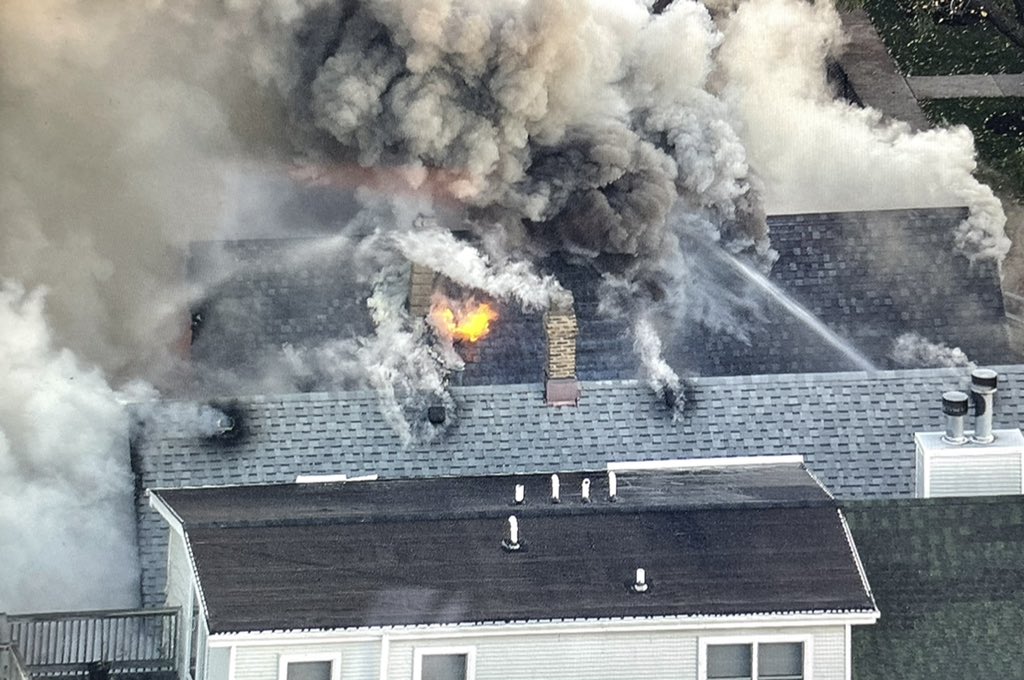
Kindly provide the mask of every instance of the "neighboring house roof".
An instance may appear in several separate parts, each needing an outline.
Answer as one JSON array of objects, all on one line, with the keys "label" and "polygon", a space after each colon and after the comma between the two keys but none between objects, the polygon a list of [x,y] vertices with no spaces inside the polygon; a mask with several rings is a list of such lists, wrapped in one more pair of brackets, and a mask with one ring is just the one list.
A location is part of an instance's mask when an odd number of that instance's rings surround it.
[{"label": "neighboring house roof", "polygon": [[1020,496],[980,498],[911,500],[846,503],[845,512],[881,611],[880,621],[874,626],[854,629],[852,638],[854,678],[858,680],[931,680],[935,678],[989,678],[1020,677],[1024,664],[1024,647],[1021,643],[1021,632],[1024,628],[1024,499]]},{"label": "neighboring house roof", "polygon": [[[560,504],[551,503],[549,475],[452,478],[154,491],[184,525],[212,632],[351,628],[381,626],[652,617],[873,613],[875,609],[836,503],[798,463],[674,471],[619,472],[617,501],[608,500],[606,476],[595,472],[590,503],[583,503],[579,490],[584,474],[564,474]],[[510,513],[519,520],[520,549],[512,551],[502,545]],[[631,589],[637,567],[646,569],[648,590],[641,594]],[[525,485],[527,502],[517,507],[512,504],[514,484]]]},{"label": "neighboring house roof", "polygon": [[[983,260],[972,264],[954,251],[954,233],[967,211],[957,208],[773,216],[768,218],[773,245],[780,255],[768,278],[854,346],[879,368],[891,368],[894,339],[912,331],[931,341],[959,347],[977,363],[1004,363],[1017,358],[1009,346],[997,264]],[[330,255],[339,245],[329,239],[306,238],[194,244],[190,260],[190,276],[198,282],[215,283],[193,313],[200,317],[191,352],[201,371],[222,370],[253,377],[280,355],[283,344],[301,348],[371,333],[372,327],[365,304],[369,286]],[[667,360],[681,373],[705,375],[741,375],[852,370],[861,368],[793,317],[779,302],[728,267],[703,267],[692,273],[695,286],[714,284],[751,304],[748,310],[737,309],[734,323],[748,335],[743,341],[719,329],[688,321],[664,337]],[[640,373],[627,320],[598,314],[599,273],[585,262],[551,257],[538,264],[574,293],[580,329],[577,358],[578,376],[583,380],[633,379]],[[478,359],[452,380],[468,385],[533,382],[542,379],[544,344],[540,313],[525,314],[512,303],[499,303],[502,315],[490,336],[477,344]],[[304,376],[309,389],[329,388],[332,382],[323,376]],[[710,251],[695,260],[712,260]],[[687,249],[708,247],[694,242]]]}]

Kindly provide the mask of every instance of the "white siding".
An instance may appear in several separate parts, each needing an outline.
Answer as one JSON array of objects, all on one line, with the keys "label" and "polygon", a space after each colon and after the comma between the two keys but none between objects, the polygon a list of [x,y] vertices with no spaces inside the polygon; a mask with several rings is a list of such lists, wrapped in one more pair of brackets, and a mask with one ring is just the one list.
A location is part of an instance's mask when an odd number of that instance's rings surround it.
[{"label": "white siding", "polygon": [[170,536],[168,548],[168,560],[165,605],[175,607],[185,607],[189,602],[189,588],[191,587],[192,573],[184,543],[180,536],[174,531],[170,531]]},{"label": "white siding", "polygon": [[696,637],[672,632],[642,633],[535,635],[447,639],[424,639],[413,642],[392,640],[388,677],[392,680],[410,680],[413,676],[412,667],[415,647],[473,646],[476,650],[476,680],[541,680],[547,678],[585,678],[589,680],[647,680],[696,678],[697,660]]},{"label": "white siding", "polygon": [[[412,680],[414,649],[436,647],[473,647],[476,651],[476,680],[483,680],[670,680],[697,680],[700,634],[692,631],[612,632],[595,632],[588,633],[483,635],[467,635],[436,637],[417,637],[391,636],[388,659],[388,680]],[[378,680],[381,642],[378,638],[361,642],[311,644],[249,645],[240,642],[236,648],[235,674],[231,680],[277,680],[277,663],[281,654],[341,653],[342,659],[341,680]],[[708,635],[717,638],[734,635],[739,643],[745,638],[768,635],[788,635],[811,636],[813,680],[845,680],[845,630],[843,626],[825,627],[738,629],[734,631],[718,629]]]},{"label": "white siding", "polygon": [[932,456],[929,462],[931,497],[1021,494],[1021,456],[1017,453],[995,454],[983,454],[972,450],[955,457],[947,456]]},{"label": "white siding", "polygon": [[374,641],[321,644],[286,644],[270,646],[251,646],[239,645],[236,650],[234,677],[230,680],[277,680],[279,659],[283,655],[294,655],[328,653],[340,653],[342,662],[341,673],[342,680],[377,680],[379,675],[380,639]]}]

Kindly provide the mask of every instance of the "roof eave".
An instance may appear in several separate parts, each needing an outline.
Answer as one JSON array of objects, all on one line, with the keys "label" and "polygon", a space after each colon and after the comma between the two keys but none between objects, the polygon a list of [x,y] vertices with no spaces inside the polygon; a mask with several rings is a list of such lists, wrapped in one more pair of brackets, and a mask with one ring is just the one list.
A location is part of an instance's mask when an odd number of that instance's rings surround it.
[{"label": "roof eave", "polygon": [[835,610],[818,610],[741,614],[616,617],[589,619],[537,619],[506,621],[468,622],[444,624],[419,624],[364,626],[340,628],[280,629],[223,632],[210,631],[211,642],[273,642],[298,638],[373,637],[384,634],[415,637],[423,635],[438,636],[495,636],[519,634],[609,632],[619,630],[626,632],[705,629],[721,629],[739,627],[810,626],[833,625],[872,625],[878,620],[880,613],[877,607],[857,609]]}]

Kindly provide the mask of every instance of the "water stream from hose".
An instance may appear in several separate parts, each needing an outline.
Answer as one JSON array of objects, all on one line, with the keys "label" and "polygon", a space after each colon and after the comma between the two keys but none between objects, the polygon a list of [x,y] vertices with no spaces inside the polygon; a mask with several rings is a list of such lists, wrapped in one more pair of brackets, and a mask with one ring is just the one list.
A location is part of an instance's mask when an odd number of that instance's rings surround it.
[{"label": "water stream from hose", "polygon": [[847,341],[840,337],[813,314],[780,289],[761,273],[735,256],[721,250],[716,251],[721,254],[722,261],[729,265],[755,286],[768,295],[794,317],[815,333],[828,344],[840,352],[861,371],[874,372],[878,370],[872,363]]}]

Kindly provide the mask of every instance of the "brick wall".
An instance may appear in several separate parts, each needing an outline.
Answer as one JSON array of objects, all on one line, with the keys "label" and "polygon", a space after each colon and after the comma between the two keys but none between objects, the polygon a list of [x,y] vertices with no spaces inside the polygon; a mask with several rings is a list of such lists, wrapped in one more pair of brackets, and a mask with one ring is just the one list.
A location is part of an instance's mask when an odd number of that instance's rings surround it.
[{"label": "brick wall", "polygon": [[408,302],[409,315],[414,319],[425,317],[430,309],[432,296],[437,274],[428,267],[412,263],[410,271],[410,284]]},{"label": "brick wall", "polygon": [[578,324],[573,308],[570,304],[560,308],[553,307],[544,315],[544,325],[547,351],[546,372],[549,379],[576,378],[576,341],[578,333]]}]

